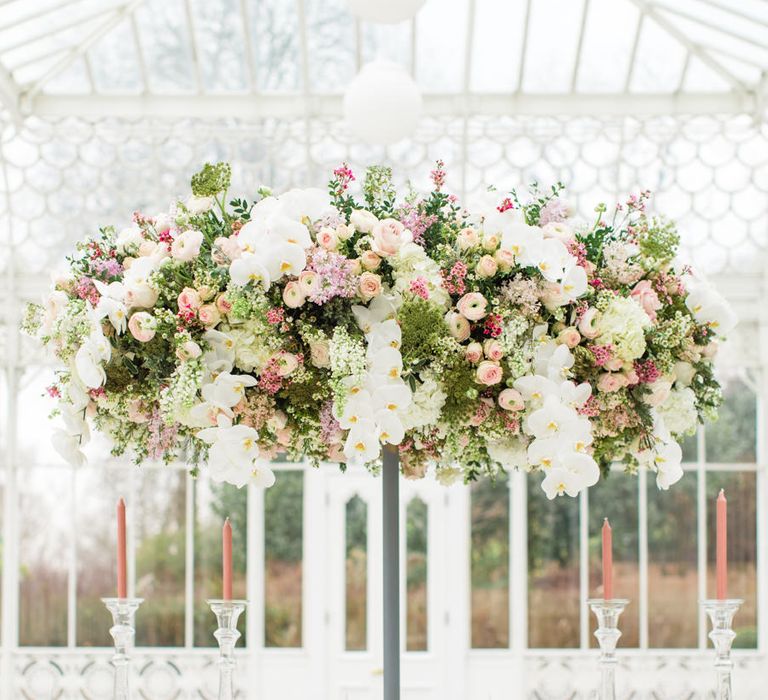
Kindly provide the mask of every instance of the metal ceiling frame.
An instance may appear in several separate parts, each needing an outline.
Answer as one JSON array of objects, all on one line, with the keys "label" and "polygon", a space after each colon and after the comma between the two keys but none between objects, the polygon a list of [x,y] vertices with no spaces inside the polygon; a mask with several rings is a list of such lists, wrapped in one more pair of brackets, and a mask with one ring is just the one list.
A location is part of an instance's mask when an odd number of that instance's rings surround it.
[{"label": "metal ceiling frame", "polygon": [[[152,92],[151,76],[135,12],[144,0],[121,0],[117,4],[87,13],[83,37],[62,46],[49,46],[36,55],[14,62],[7,57],[24,42],[15,41],[0,47],[0,65],[8,66],[0,76],[0,101],[17,121],[28,115],[55,116],[65,115],[182,118],[194,114],[207,119],[235,115],[312,117],[342,114],[341,94],[315,94],[309,80],[306,13],[303,0],[296,1],[301,41],[300,62],[303,84],[296,94],[280,95],[258,93],[256,83],[257,63],[247,0],[239,1],[248,88],[245,92],[220,94],[204,89],[200,50],[191,0],[182,0],[183,16],[190,45],[196,89],[186,96]],[[584,94],[578,88],[591,0],[582,0],[574,60],[568,91],[556,94],[539,94],[523,89],[530,41],[531,0],[526,1],[520,49],[517,90],[508,93],[482,94],[471,91],[472,51],[477,3],[467,0],[465,60],[461,90],[452,94],[425,94],[425,112],[430,115],[507,114],[615,114],[748,113],[763,118],[766,80],[749,85],[719,58],[741,61],[743,65],[768,71],[757,59],[739,56],[725,48],[694,40],[675,20],[699,25],[729,38],[760,46],[755,39],[659,0],[626,0],[638,9],[637,25],[632,29],[631,55],[622,90],[613,94]],[[638,47],[647,22],[651,22],[685,48],[685,60],[676,92],[649,94],[630,92],[638,60]],[[128,20],[138,64],[141,90],[130,94],[100,93],[91,76],[89,50],[121,22]],[[91,90],[83,95],[47,94],[44,88],[82,57]],[[697,60],[730,86],[728,91],[694,93],[683,90],[692,58]],[[32,22],[84,0],[61,0],[60,4],[31,12],[0,28],[0,32]],[[752,21],[768,29],[768,22],[723,4],[723,0],[696,0],[700,3],[742,21]],[[61,33],[73,29],[71,19],[36,33],[29,43],[61,42]],[[46,69],[30,84],[18,84],[14,79],[15,71],[37,64]],[[362,57],[360,21],[355,22],[355,50],[358,64]],[[415,63],[416,20],[411,23],[411,63]],[[6,0],[2,4],[17,3],[25,0]]]}]

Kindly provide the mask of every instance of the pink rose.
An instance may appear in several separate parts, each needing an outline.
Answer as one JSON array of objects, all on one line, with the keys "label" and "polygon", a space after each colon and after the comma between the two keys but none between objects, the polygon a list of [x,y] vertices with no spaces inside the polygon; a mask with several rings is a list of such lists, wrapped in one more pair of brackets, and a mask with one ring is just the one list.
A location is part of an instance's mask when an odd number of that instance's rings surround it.
[{"label": "pink rose", "polygon": [[485,357],[490,360],[497,361],[501,360],[504,354],[503,348],[500,342],[494,339],[489,339],[484,342],[483,347]]},{"label": "pink rose", "polygon": [[190,312],[196,312],[202,303],[200,296],[194,288],[185,287],[179,295],[177,301],[179,311]]},{"label": "pink rose", "polygon": [[474,228],[469,227],[463,229],[459,232],[457,240],[459,248],[463,250],[469,249],[478,245],[480,241],[478,233]]},{"label": "pink rose", "polygon": [[445,316],[445,320],[449,327],[450,334],[459,342],[462,342],[470,337],[470,325],[467,319],[459,313],[450,310]]},{"label": "pink rose", "polygon": [[594,324],[598,313],[597,309],[591,306],[582,316],[577,328],[583,337],[590,339],[596,338],[599,333]]},{"label": "pink rose", "polygon": [[635,285],[629,296],[634,299],[643,309],[652,321],[656,322],[656,312],[663,306],[649,280],[641,280]]},{"label": "pink rose", "polygon": [[496,234],[492,234],[484,233],[482,245],[484,249],[490,252],[494,251],[498,248],[500,243],[500,237]]},{"label": "pink rose", "polygon": [[502,272],[509,272],[515,264],[514,254],[511,250],[503,249],[495,250],[494,258]]},{"label": "pink rose", "polygon": [[672,382],[663,379],[659,379],[654,382],[647,385],[650,392],[644,395],[643,402],[652,407],[658,406],[665,402],[670,394],[672,387]]},{"label": "pink rose", "polygon": [[127,405],[128,413],[128,418],[131,422],[138,423],[145,423],[149,421],[149,419],[143,407],[142,399],[134,398],[129,401]]},{"label": "pink rose", "polygon": [[317,243],[323,248],[327,250],[335,250],[338,245],[338,237],[336,231],[333,229],[327,227],[320,230],[317,234]]},{"label": "pink rose", "polygon": [[512,388],[509,388],[502,390],[498,397],[498,403],[504,410],[511,411],[522,411],[525,407],[525,403],[522,394],[518,391]]},{"label": "pink rose", "polygon": [[198,311],[198,317],[202,324],[207,327],[215,326],[221,319],[220,313],[214,304],[203,304]]},{"label": "pink rose", "polygon": [[381,257],[372,251],[364,251],[360,258],[362,266],[365,269],[371,271],[377,270],[381,263]]},{"label": "pink rose", "polygon": [[297,281],[291,281],[286,284],[282,294],[282,298],[287,307],[292,308],[297,308],[301,306],[305,303],[305,295]]},{"label": "pink rose", "polygon": [[498,270],[498,263],[491,255],[485,255],[481,257],[476,266],[476,272],[479,277],[484,278],[492,277]]},{"label": "pink rose", "polygon": [[471,342],[466,348],[465,353],[465,357],[467,361],[474,364],[480,361],[483,357],[483,346],[478,342]]},{"label": "pink rose", "polygon": [[624,371],[624,376],[626,377],[628,386],[633,386],[639,383],[639,377],[637,373],[634,368]]},{"label": "pink rose", "polygon": [[602,392],[609,393],[615,392],[627,385],[627,379],[624,375],[616,373],[611,373],[605,372],[599,378],[597,384],[597,389]]},{"label": "pink rose", "polygon": [[307,297],[313,294],[318,290],[320,279],[314,271],[305,270],[300,273],[298,280],[298,283],[301,290]]},{"label": "pink rose", "polygon": [[351,275],[359,275],[363,272],[362,268],[361,261],[359,258],[354,258],[348,260],[350,266],[349,268]]},{"label": "pink rose", "polygon": [[232,308],[232,304],[227,297],[226,294],[220,294],[217,298],[215,302],[216,306],[220,313],[225,314],[229,314]]},{"label": "pink rose", "polygon": [[140,342],[148,342],[152,340],[156,333],[156,321],[154,317],[147,312],[141,311],[133,314],[128,321],[128,328],[134,338]]},{"label": "pink rose", "polygon": [[380,294],[382,290],[381,278],[376,273],[366,272],[360,276],[358,288],[361,299],[366,302],[372,299]]},{"label": "pink rose", "polygon": [[402,245],[412,240],[412,234],[398,221],[392,218],[388,218],[378,222],[374,225],[372,230],[373,240],[373,250],[381,256],[386,257],[396,254]]},{"label": "pink rose", "polygon": [[615,371],[619,371],[623,368],[624,364],[622,359],[617,357],[610,357],[604,364],[604,366],[607,370],[617,372]]},{"label": "pink rose", "polygon": [[503,375],[503,371],[501,367],[498,363],[484,359],[478,366],[476,372],[476,378],[479,383],[487,386],[491,386],[501,382]]},{"label": "pink rose", "polygon": [[470,292],[461,297],[457,304],[457,311],[468,320],[476,321],[482,319],[486,314],[487,301],[483,295],[477,292]]},{"label": "pink rose", "polygon": [[578,330],[573,327],[568,327],[559,332],[557,338],[558,342],[565,345],[571,349],[577,346],[581,340],[581,336]]},{"label": "pink rose", "polygon": [[299,363],[297,357],[293,354],[282,351],[272,358],[276,360],[277,374],[282,377],[290,376],[297,368]]},{"label": "pink rose", "polygon": [[310,343],[310,355],[312,365],[319,368],[325,368],[330,367],[330,343],[326,340],[321,340]]}]

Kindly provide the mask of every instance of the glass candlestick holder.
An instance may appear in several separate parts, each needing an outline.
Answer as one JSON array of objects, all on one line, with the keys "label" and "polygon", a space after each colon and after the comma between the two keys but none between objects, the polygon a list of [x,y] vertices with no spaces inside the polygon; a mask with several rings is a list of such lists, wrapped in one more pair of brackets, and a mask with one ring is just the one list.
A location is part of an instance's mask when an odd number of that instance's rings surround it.
[{"label": "glass candlestick holder", "polygon": [[588,604],[596,616],[598,627],[594,634],[598,641],[600,649],[600,664],[601,678],[598,700],[615,700],[616,696],[615,687],[615,671],[617,663],[616,648],[621,632],[618,628],[619,617],[629,602],[625,599],[588,599]]},{"label": "glass candlestick holder", "polygon": [[103,598],[102,601],[112,615],[113,621],[110,633],[114,641],[115,652],[112,658],[112,663],[114,667],[114,685],[113,696],[114,700],[130,700],[130,652],[133,646],[135,634],[135,614],[143,600],[139,598]]},{"label": "glass candlestick holder", "polygon": [[731,657],[732,644],[736,636],[732,626],[734,616],[743,602],[741,599],[711,599],[702,601],[702,607],[710,618],[712,629],[708,636],[712,641],[715,648],[716,692],[714,696],[715,700],[732,700],[733,696],[732,685],[732,675],[733,663]]},{"label": "glass candlestick holder", "polygon": [[236,664],[234,656],[234,649],[238,639],[241,635],[237,629],[238,618],[248,604],[246,600],[226,600],[216,599],[207,601],[217,619],[217,629],[214,634],[220,648],[219,669],[219,687],[218,700],[234,700],[234,671]]}]

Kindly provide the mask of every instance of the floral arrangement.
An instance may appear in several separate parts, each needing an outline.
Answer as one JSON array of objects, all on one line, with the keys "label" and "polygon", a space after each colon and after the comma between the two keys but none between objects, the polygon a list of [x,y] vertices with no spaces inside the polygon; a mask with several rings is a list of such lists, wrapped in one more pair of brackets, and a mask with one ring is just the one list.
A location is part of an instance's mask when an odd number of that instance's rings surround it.
[{"label": "floral arrangement", "polygon": [[135,213],[128,229],[107,228],[81,243],[45,304],[29,306],[24,327],[52,349],[63,367],[50,390],[64,423],[53,439],[62,456],[81,463],[90,420],[112,439],[116,456],[130,448],[137,459],[185,459],[214,478],[241,486],[252,479],[267,487],[275,480],[268,463],[279,454],[377,468],[383,448],[398,449],[404,475],[419,479],[433,464],[439,481],[470,480],[511,468],[540,471],[547,496],[572,495],[595,483],[613,462],[622,462],[629,473],[648,468],[664,490],[682,476],[679,438],[695,431],[697,420],[713,417],[722,397],[711,367],[718,341],[736,322],[724,298],[686,268],[673,266],[679,238],[673,223],[646,213],[647,191],[610,210],[600,204],[591,223],[574,221],[559,184],[544,192],[535,186],[525,195],[488,190],[479,207],[470,212],[444,190],[445,170],[438,161],[428,196],[412,192],[398,201],[389,168],[369,167],[357,197],[354,173],[344,164],[334,171],[328,190],[294,189],[277,196],[262,187],[255,202],[228,198],[230,166],[208,164],[192,178],[192,197],[153,217]]}]

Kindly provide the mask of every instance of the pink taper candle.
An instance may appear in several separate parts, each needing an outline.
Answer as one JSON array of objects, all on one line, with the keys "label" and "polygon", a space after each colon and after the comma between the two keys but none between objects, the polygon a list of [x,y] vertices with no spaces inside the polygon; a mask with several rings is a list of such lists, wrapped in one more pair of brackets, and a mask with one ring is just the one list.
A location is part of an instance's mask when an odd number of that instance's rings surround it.
[{"label": "pink taper candle", "polygon": [[727,597],[727,501],[723,489],[721,489],[717,498],[716,510],[717,514],[716,545],[716,596],[718,600],[725,600]]},{"label": "pink taper candle", "polygon": [[609,600],[613,599],[613,572],[612,549],[612,530],[607,518],[605,518],[602,530],[602,565],[603,587],[603,596],[605,600]]},{"label": "pink taper candle", "polygon": [[232,600],[232,530],[229,518],[227,518],[224,524],[222,534],[223,573],[223,600]]},{"label": "pink taper candle", "polygon": [[117,506],[117,598],[127,598],[127,569],[126,546],[126,506],[123,498],[119,499]]}]

